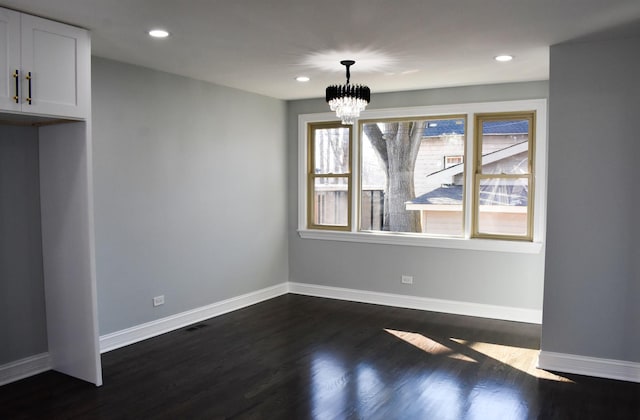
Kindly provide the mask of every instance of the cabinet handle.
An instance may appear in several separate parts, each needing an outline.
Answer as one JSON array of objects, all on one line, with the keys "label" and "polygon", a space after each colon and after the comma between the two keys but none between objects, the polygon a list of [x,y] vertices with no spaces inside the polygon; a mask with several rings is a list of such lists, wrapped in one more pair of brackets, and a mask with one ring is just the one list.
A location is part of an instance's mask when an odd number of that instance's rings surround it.
[{"label": "cabinet handle", "polygon": [[32,73],[30,72],[29,71],[26,77],[26,78],[28,81],[28,96],[26,99],[27,102],[30,106],[32,102]]},{"label": "cabinet handle", "polygon": [[15,103],[19,103],[19,70],[15,70],[13,76],[15,80],[15,94],[13,97],[13,101],[14,99]]}]

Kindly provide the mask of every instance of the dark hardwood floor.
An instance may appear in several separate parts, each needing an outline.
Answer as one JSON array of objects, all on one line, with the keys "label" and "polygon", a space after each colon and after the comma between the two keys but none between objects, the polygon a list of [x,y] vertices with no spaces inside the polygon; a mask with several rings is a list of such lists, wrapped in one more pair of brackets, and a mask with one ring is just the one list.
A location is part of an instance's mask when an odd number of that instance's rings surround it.
[{"label": "dark hardwood floor", "polygon": [[102,355],[105,385],[99,388],[55,372],[49,372],[0,387],[0,419],[423,419],[640,419],[640,384],[545,372],[535,368],[540,332],[539,326],[292,295],[286,295]]}]

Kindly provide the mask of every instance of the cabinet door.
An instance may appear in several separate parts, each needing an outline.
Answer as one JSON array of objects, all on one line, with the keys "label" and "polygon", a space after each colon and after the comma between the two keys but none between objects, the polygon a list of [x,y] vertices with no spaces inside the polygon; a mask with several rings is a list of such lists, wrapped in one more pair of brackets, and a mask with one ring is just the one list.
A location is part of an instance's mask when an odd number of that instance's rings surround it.
[{"label": "cabinet door", "polygon": [[20,70],[20,13],[10,10],[0,8],[0,110],[20,111],[20,101],[17,97],[19,89],[16,84],[20,79],[15,77],[15,72]]},{"label": "cabinet door", "polygon": [[88,118],[90,106],[90,42],[88,32],[78,28],[29,15],[21,14],[22,97],[22,112],[77,118]]}]

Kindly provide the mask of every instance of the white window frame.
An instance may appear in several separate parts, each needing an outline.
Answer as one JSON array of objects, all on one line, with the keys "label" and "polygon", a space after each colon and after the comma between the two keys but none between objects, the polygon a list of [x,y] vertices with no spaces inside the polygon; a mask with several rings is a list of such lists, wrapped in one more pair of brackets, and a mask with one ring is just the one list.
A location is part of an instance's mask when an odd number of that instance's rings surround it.
[{"label": "white window frame", "polygon": [[[533,237],[532,242],[492,239],[471,238],[472,214],[472,188],[465,188],[465,207],[464,235],[460,237],[436,237],[418,233],[390,232],[360,232],[356,223],[352,223],[351,231],[336,231],[307,229],[307,222],[307,136],[309,123],[337,120],[334,113],[301,114],[298,118],[298,232],[301,238],[352,242],[490,251],[538,254],[542,250],[546,228],[547,149],[547,99],[524,100],[457,104],[402,108],[367,110],[362,113],[361,119],[386,119],[391,118],[460,115],[467,117],[466,136],[465,185],[473,186],[473,153],[475,133],[473,124],[475,114],[488,113],[536,111],[535,128],[535,160],[536,164],[534,176]],[[359,165],[353,160],[352,165],[353,192],[351,198],[352,214],[358,214],[359,172]],[[360,137],[357,120],[354,125],[351,158],[359,157]]]}]

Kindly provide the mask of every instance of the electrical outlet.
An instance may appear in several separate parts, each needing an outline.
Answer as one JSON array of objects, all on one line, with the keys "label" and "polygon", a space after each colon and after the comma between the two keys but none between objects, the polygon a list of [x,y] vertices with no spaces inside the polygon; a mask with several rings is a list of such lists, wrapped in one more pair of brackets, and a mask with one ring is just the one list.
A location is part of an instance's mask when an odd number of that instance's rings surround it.
[{"label": "electrical outlet", "polygon": [[164,295],[160,295],[153,298],[153,305],[154,307],[162,305],[165,303],[164,299]]},{"label": "electrical outlet", "polygon": [[401,277],[401,283],[406,284],[413,284],[413,276],[403,275]]}]

